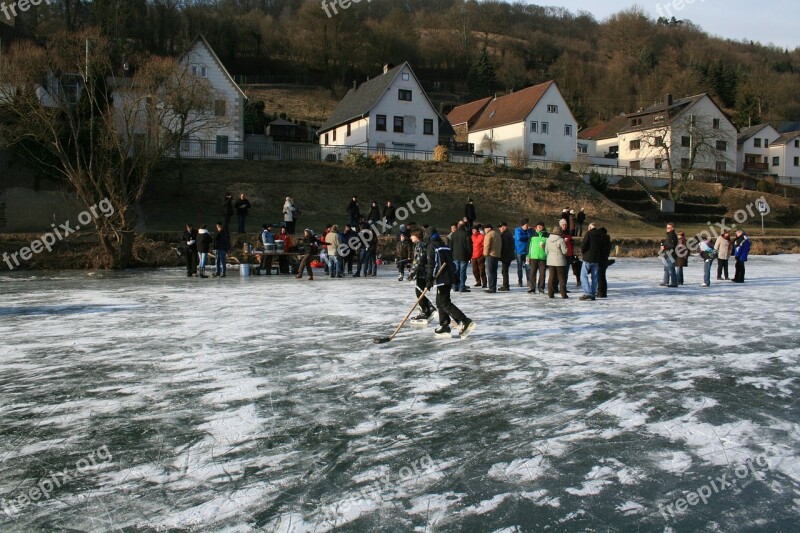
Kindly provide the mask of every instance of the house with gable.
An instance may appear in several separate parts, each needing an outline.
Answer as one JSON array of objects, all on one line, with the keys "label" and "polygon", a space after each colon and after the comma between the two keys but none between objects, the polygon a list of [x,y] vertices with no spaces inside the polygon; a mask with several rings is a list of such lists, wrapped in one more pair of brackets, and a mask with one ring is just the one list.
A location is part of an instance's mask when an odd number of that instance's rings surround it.
[{"label": "house with gable", "polygon": [[455,133],[455,141],[467,143],[469,132],[493,98],[487,97],[482,99],[467,103],[453,108],[447,116],[448,120],[452,126]]},{"label": "house with gable", "polygon": [[[474,144],[476,153],[486,156],[507,156],[510,150],[522,148],[526,151],[529,159],[574,162],[576,157],[577,122],[554,81],[550,81],[503,96],[493,98],[486,104],[474,124],[468,127],[468,142]],[[482,101],[476,101],[461,107],[479,108]],[[452,120],[459,120],[458,116]]]},{"label": "house with gable", "polygon": [[214,109],[214,124],[189,138],[181,139],[181,157],[200,157],[218,159],[238,159],[244,157],[244,108],[247,98],[203,35],[199,34],[192,42],[186,51],[179,58],[180,65],[186,68],[192,75],[208,80],[215,92]]},{"label": "house with gable", "polygon": [[439,142],[440,116],[407,61],[397,67],[386,65],[382,74],[349,90],[331,115],[318,132],[323,156],[339,153],[339,147],[357,147],[365,151],[377,151],[389,154],[404,153],[408,158],[425,157],[421,152],[432,152]]},{"label": "house with gable", "polygon": [[[618,132],[619,166],[628,166],[631,170],[646,169],[667,169],[666,158],[668,154],[672,170],[689,167],[722,171],[734,171],[736,163],[736,128],[718,106],[706,93],[675,100],[669,93],[663,100],[643,110],[626,115],[627,125]],[[692,152],[695,159],[692,165]]]},{"label": "house with gable", "polygon": [[786,184],[796,185],[800,184],[800,131],[782,133],[777,139],[770,143],[770,162],[769,173],[779,178],[779,181]]},{"label": "house with gable", "polygon": [[754,175],[759,175],[768,174],[770,169],[769,161],[770,153],[770,145],[781,136],[770,124],[761,124],[742,129],[737,136],[737,163],[736,170]]},{"label": "house with gable", "polygon": [[615,164],[619,154],[619,143],[617,133],[627,125],[627,120],[626,115],[622,114],[609,121],[586,128],[580,131],[578,135],[577,148],[578,156],[583,155],[592,158],[602,158],[615,161],[608,162]]}]

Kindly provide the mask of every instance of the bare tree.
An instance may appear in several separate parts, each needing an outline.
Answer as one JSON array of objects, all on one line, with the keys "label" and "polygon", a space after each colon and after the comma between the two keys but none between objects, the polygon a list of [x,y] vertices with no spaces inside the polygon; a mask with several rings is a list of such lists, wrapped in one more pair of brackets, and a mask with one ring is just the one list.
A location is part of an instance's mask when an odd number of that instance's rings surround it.
[{"label": "bare tree", "polygon": [[50,174],[64,179],[87,208],[103,200],[110,202],[114,209],[112,217],[96,217],[95,226],[109,268],[124,268],[131,263],[137,222],[136,207],[140,202],[156,165],[175,149],[183,136],[200,133],[213,126],[213,92],[206,80],[188,75],[175,60],[156,58],[143,61],[132,78],[114,79],[107,41],[94,30],[83,33],[63,33],[56,36],[43,48],[27,43],[20,44],[3,57],[0,66],[0,86],[6,94],[1,100],[10,119],[0,132],[9,143]]}]

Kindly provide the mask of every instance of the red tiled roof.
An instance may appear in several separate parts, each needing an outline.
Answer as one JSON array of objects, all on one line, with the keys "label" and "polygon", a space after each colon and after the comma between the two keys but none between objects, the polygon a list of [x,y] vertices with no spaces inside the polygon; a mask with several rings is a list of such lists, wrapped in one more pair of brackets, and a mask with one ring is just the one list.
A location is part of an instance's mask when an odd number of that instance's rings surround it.
[{"label": "red tiled roof", "polygon": [[530,87],[493,100],[486,108],[470,131],[479,131],[515,123],[523,121],[529,114],[554,82],[552,80],[545,83]]},{"label": "red tiled roof", "polygon": [[624,115],[620,115],[607,122],[603,123],[584,129],[579,132],[578,138],[584,140],[598,140],[616,137],[618,132],[624,128],[627,124],[627,117]]},{"label": "red tiled roof", "polygon": [[447,116],[450,123],[455,126],[456,125],[465,123],[470,124],[478,117],[488,103],[491,101],[492,97],[487,97],[454,108]]}]

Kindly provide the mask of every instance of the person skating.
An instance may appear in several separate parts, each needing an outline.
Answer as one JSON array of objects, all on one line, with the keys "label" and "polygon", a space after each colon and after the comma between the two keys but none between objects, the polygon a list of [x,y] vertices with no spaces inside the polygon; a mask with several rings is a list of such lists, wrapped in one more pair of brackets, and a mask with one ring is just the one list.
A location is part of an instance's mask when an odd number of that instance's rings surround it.
[{"label": "person skating", "polygon": [[661,243],[659,255],[664,265],[663,282],[659,285],[674,288],[678,287],[676,267],[675,262],[677,257],[676,253],[676,249],[678,245],[678,240],[674,230],[674,224],[668,223],[666,226],[666,234],[664,239]]},{"label": "person skating", "polygon": [[492,224],[485,224],[484,227],[485,232],[484,237],[484,245],[485,267],[487,275],[488,289],[484,292],[491,293],[497,293],[497,270],[498,264],[501,258],[502,246],[501,240],[498,232],[494,230]]},{"label": "person skating", "polygon": [[562,235],[563,231],[560,226],[555,226],[552,233],[548,236],[545,246],[546,263],[548,270],[548,290],[547,294],[549,298],[554,298],[556,290],[556,278],[558,281],[558,289],[563,300],[568,298],[566,289],[567,271],[567,257],[568,249],[565,240]]},{"label": "person skating", "polygon": [[467,270],[470,259],[472,255],[472,240],[466,228],[466,224],[462,221],[457,224],[456,231],[452,234],[449,245],[451,249],[456,269],[456,282],[453,290],[457,292],[469,292],[470,290],[467,285]]},{"label": "person skating", "polygon": [[313,270],[311,266],[311,262],[315,256],[319,253],[320,247],[325,245],[325,243],[316,237],[310,228],[306,228],[304,232],[302,244],[304,255],[301,261],[295,278],[302,279],[303,273],[303,269],[306,268],[308,272],[308,280],[313,282]]},{"label": "person skating", "polygon": [[205,269],[207,265],[208,257],[213,240],[207,228],[207,225],[203,224],[197,233],[197,248],[199,256],[199,278],[205,278],[209,277],[205,273]]},{"label": "person skating", "polygon": [[187,224],[183,234],[182,239],[186,246],[186,257],[187,277],[197,276],[197,262],[198,258],[197,237],[197,232],[191,224]]},{"label": "person skating", "polygon": [[[547,256],[545,248],[549,238],[543,222],[539,221],[535,226],[534,233],[530,240],[529,249],[527,255],[530,266],[531,273],[528,286],[529,288],[528,293],[535,293],[538,286],[539,294],[544,294],[546,282]],[[559,237],[562,234],[559,230]]]},{"label": "person skating", "polygon": [[510,292],[510,274],[509,272],[511,263],[515,260],[516,254],[516,248],[514,238],[506,222],[499,223],[501,246],[501,258],[502,286],[497,290],[504,292]]},{"label": "person skating", "polygon": [[245,229],[246,218],[249,210],[251,207],[251,203],[246,197],[244,193],[241,193],[239,200],[237,200],[234,206],[237,214],[238,230],[238,234],[243,234],[246,232]]},{"label": "person skating", "polygon": [[[587,232],[582,241],[581,251],[583,264],[581,274],[581,287],[585,294],[578,299],[584,301],[588,300],[594,301],[597,294],[599,264],[602,251],[602,242],[600,233],[593,224],[589,224]],[[589,275],[591,275],[591,284],[589,281]]]},{"label": "person skating", "polygon": [[475,324],[451,301],[450,294],[452,286],[456,283],[455,269],[450,249],[445,245],[435,228],[429,228],[430,238],[427,250],[426,279],[426,286],[430,291],[435,285],[437,289],[436,304],[439,315],[439,326],[435,331],[436,336],[451,336],[451,318],[460,325],[459,335],[463,338],[469,335],[475,328]]},{"label": "person skating", "polygon": [[525,273],[526,284],[530,285],[530,268],[527,260],[530,240],[534,233],[532,228],[529,225],[529,219],[525,218],[520,220],[520,226],[516,228],[514,233],[515,249],[517,265],[518,287],[523,287],[523,270]]},{"label": "person skating", "polygon": [[472,236],[472,253],[471,257],[472,271],[474,278],[476,282],[474,286],[477,287],[487,288],[487,282],[484,251],[484,234],[480,225],[476,225],[471,228]]},{"label": "person skating", "polygon": [[745,264],[748,258],[750,247],[750,239],[742,229],[736,229],[736,238],[734,242],[735,274],[732,281],[736,283],[745,283]]},{"label": "person skating", "polygon": [[729,280],[729,259],[731,255],[731,240],[729,231],[725,230],[717,239],[713,248],[717,251],[717,280],[722,280],[724,275],[725,280]]},{"label": "person skating", "polygon": [[[426,287],[427,263],[427,247],[423,240],[424,233],[422,229],[414,229],[411,233],[411,240],[413,248],[411,265],[408,278],[409,281],[415,281],[415,290],[417,298],[421,296]],[[427,322],[436,310],[426,295],[419,301],[420,313],[412,319],[412,322]]]},{"label": "person skating", "polygon": [[215,263],[215,272],[212,277],[226,277],[226,272],[227,268],[226,261],[227,252],[230,250],[230,240],[226,231],[222,223],[218,222],[216,225],[216,233],[214,237]]}]

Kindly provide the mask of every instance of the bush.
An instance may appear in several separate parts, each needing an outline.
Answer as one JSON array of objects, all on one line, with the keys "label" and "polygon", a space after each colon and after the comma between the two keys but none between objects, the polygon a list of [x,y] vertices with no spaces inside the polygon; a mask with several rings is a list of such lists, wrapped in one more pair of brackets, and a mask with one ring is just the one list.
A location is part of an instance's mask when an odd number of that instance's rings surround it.
[{"label": "bush", "polygon": [[434,155],[433,157],[435,161],[442,162],[449,162],[449,152],[447,146],[441,145],[437,145],[434,150]]},{"label": "bush", "polygon": [[385,154],[377,153],[372,156],[374,163],[378,166],[383,166],[387,165],[391,162],[391,158]]},{"label": "bush", "polygon": [[568,173],[571,172],[571,164],[569,163],[564,163],[566,164],[562,165],[561,170]]},{"label": "bush", "polygon": [[352,167],[369,168],[375,166],[375,160],[371,157],[364,153],[356,150],[351,152],[347,154],[343,160],[343,163],[347,166]]},{"label": "bush", "polygon": [[519,147],[508,150],[508,157],[512,167],[516,169],[524,169],[527,167],[529,160],[527,152],[525,148]]},{"label": "bush", "polygon": [[490,156],[486,156],[483,161],[483,164],[490,165],[494,165],[494,158]]},{"label": "bush", "polygon": [[775,188],[774,184],[770,181],[766,179],[762,179],[758,181],[757,188],[758,192],[769,193],[775,193]]},{"label": "bush", "polygon": [[608,188],[608,180],[605,176],[600,173],[596,171],[591,171],[590,176],[589,183],[594,189],[603,194]]}]

